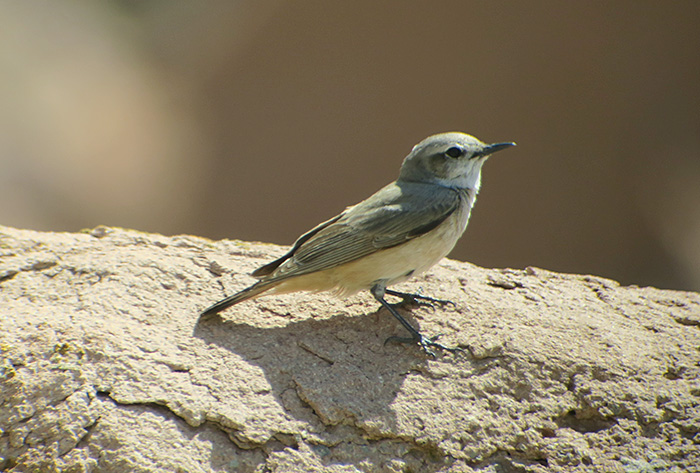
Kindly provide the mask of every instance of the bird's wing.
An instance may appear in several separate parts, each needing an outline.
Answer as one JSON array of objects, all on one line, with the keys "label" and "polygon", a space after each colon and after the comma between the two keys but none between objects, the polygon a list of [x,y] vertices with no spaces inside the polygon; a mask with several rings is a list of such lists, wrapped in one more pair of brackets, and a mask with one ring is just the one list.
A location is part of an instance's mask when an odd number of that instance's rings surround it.
[{"label": "bird's wing", "polygon": [[334,223],[344,216],[345,212],[344,212],[318,225],[298,238],[290,250],[281,257],[255,270],[251,275],[258,278],[262,278],[270,274],[289,258],[306,242],[317,234],[318,232]]},{"label": "bird's wing", "polygon": [[253,275],[277,280],[327,269],[347,263],[381,250],[395,246],[422,235],[437,227],[459,207],[461,198],[459,193],[451,189],[438,186],[413,183],[394,183],[387,186],[365,201],[347,209],[339,215],[319,225],[299,238],[291,250],[281,258],[257,270]]}]

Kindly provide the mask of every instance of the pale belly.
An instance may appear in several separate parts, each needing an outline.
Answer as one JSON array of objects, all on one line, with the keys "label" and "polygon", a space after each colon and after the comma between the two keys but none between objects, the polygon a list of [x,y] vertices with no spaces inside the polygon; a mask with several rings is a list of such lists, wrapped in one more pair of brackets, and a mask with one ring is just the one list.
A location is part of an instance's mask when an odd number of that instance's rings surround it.
[{"label": "pale belly", "polygon": [[448,254],[453,248],[466,227],[469,216],[469,207],[461,211],[457,211],[433,231],[400,245],[380,251],[354,261],[329,269],[292,278],[283,282],[264,294],[277,294],[295,291],[332,291],[341,298],[369,288],[381,281],[387,286],[404,281],[427,270]]}]

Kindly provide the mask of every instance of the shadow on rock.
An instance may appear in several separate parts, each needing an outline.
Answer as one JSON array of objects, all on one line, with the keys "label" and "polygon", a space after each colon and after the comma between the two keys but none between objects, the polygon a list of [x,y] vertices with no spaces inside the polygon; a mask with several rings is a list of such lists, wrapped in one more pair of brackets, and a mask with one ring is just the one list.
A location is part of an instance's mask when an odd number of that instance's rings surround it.
[{"label": "shadow on rock", "polygon": [[[249,447],[256,442],[268,442],[266,435],[280,443],[279,448],[290,446],[297,448],[298,438],[293,436],[294,431],[308,432],[304,441],[314,446],[323,458],[324,444],[333,446],[334,458],[323,459],[332,463],[358,459],[368,442],[384,441],[394,444],[407,423],[415,423],[417,431],[424,421],[417,414],[415,419],[402,419],[399,426],[392,406],[408,375],[427,372],[428,358],[416,344],[384,343],[387,338],[403,330],[385,310],[351,316],[340,314],[322,320],[312,319],[291,322],[284,327],[262,328],[236,321],[236,309],[195,325],[194,336],[241,359],[244,365],[261,368],[266,383],[253,371],[247,379],[241,380],[239,376],[246,376],[239,366],[235,369],[237,402],[257,404],[270,395],[283,410],[285,419],[275,422],[274,418],[240,419],[241,423],[228,425],[214,414],[210,419],[233,429],[229,434],[239,446]],[[455,363],[454,355],[446,354],[432,363]],[[413,445],[417,459],[426,457],[425,447]],[[253,424],[260,426],[266,423],[269,427],[258,430],[246,428]],[[221,366],[222,377],[234,369]],[[238,416],[222,413],[229,421]],[[220,399],[225,404],[232,404],[232,399]],[[411,312],[402,311],[411,320]],[[212,390],[221,391],[217,386],[211,386]],[[406,450],[406,443],[401,440],[402,448]],[[411,455],[411,451],[404,451],[404,455]]]}]

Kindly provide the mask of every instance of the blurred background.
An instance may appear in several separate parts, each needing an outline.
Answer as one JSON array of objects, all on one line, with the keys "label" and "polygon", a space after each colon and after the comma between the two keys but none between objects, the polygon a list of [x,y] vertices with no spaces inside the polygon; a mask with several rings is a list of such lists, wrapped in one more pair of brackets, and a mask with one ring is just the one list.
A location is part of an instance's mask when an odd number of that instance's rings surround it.
[{"label": "blurred background", "polygon": [[170,234],[185,234],[291,244],[298,235],[395,179],[402,160],[414,144],[433,133],[459,129],[488,142],[516,141],[519,147],[494,156],[485,167],[482,190],[468,230],[451,256],[487,267],[541,267],[557,271],[596,274],[630,284],[700,290],[700,1],[621,0],[614,2],[350,1],[111,0],[101,1],[3,1],[0,11],[0,224],[40,230],[73,231],[102,224]]}]

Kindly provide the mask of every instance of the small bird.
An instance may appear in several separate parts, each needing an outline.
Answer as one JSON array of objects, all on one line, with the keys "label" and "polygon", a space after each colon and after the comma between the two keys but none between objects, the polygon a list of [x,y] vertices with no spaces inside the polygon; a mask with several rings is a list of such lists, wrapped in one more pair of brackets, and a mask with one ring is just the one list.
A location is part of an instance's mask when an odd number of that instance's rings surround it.
[{"label": "small bird", "polygon": [[384,300],[386,294],[399,297],[405,302],[450,303],[424,296],[389,290],[388,286],[402,282],[427,270],[449,253],[465,230],[480,187],[482,166],[491,154],[516,145],[511,142],[486,144],[470,135],[458,132],[432,135],[416,145],[404,160],[398,178],[362,202],[347,208],[338,215],[318,225],[298,238],[290,250],[281,257],[255,270],[251,276],[260,279],[256,283],[220,301],[203,311],[199,320],[205,319],[237,303],[260,296],[298,291],[330,291],[342,298],[366,290],[410,332],[411,338],[392,337],[386,341],[415,342],[429,354],[435,356],[431,348],[454,351],[423,335],[400,315],[393,305]]}]

